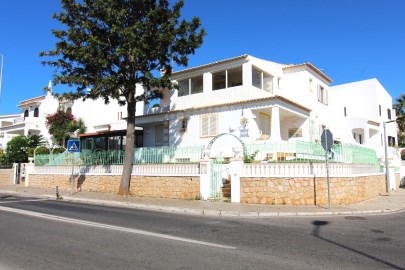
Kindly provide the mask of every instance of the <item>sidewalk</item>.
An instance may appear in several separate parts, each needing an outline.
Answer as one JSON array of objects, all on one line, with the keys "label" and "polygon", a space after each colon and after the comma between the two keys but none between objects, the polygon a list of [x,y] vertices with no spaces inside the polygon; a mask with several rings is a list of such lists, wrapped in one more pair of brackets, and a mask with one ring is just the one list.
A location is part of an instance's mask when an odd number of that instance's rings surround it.
[{"label": "sidewalk", "polygon": [[[122,197],[115,194],[94,192],[77,192],[70,195],[70,191],[59,191],[59,195],[66,201],[89,203],[102,205],[126,207],[140,209],[198,215],[221,216],[256,217],[309,216],[332,215],[351,215],[374,214],[394,212],[405,210],[405,189],[400,189],[390,192],[390,194],[381,196],[362,202],[346,206],[332,206],[330,210],[326,207],[314,206],[267,205],[230,203],[228,202],[170,199],[139,197]],[[10,195],[41,198],[56,199],[56,193],[55,189],[47,189],[27,187],[16,185],[11,185],[7,186],[0,186],[0,194],[6,194]]]}]

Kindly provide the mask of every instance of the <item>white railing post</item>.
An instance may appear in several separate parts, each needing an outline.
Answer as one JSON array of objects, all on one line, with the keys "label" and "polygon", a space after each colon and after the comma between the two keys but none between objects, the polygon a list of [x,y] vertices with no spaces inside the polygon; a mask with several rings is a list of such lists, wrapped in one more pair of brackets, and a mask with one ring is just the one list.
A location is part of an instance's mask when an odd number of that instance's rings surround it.
[{"label": "white railing post", "polygon": [[242,171],[243,164],[243,160],[240,158],[235,158],[231,159],[231,167],[230,165],[231,171],[231,202],[240,203],[240,193],[241,187],[240,178]]}]

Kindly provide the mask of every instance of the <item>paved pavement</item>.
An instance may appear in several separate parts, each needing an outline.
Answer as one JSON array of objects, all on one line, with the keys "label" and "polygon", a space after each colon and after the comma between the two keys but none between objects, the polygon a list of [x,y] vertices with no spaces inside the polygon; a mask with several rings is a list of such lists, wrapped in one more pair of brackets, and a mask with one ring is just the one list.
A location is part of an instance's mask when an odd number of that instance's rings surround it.
[{"label": "paved pavement", "polygon": [[[128,196],[124,197],[109,193],[91,192],[86,192],[80,191],[72,194],[68,191],[63,190],[58,192],[63,201],[68,201],[89,203],[113,206],[127,207],[141,209],[199,215],[230,216],[248,217],[303,216],[338,215],[356,215],[390,213],[405,210],[405,189],[401,188],[386,194],[369,200],[354,204],[345,206],[333,206],[329,210],[327,206],[301,206],[244,204],[214,201],[186,200],[157,198],[137,197]],[[56,189],[50,189],[27,187],[16,185],[10,185],[8,186],[0,186],[0,194],[41,198],[56,199]]]}]

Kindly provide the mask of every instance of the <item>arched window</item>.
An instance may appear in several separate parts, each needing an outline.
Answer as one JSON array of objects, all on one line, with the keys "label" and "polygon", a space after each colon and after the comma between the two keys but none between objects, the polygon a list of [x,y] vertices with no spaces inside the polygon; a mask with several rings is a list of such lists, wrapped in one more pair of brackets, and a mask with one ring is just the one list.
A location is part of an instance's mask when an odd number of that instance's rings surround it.
[{"label": "arched window", "polygon": [[72,114],[72,108],[70,107],[68,107],[66,111],[66,113],[68,113]]},{"label": "arched window", "polygon": [[29,111],[27,110],[25,110],[24,114],[24,118],[29,116]]},{"label": "arched window", "polygon": [[34,117],[38,117],[39,115],[39,110],[40,109],[36,108],[34,110]]}]

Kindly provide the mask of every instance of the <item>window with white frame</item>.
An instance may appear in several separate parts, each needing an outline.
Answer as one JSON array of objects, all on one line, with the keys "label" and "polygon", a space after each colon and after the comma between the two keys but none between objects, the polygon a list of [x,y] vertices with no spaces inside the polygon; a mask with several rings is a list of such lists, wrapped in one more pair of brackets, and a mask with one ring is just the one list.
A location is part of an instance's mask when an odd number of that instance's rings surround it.
[{"label": "window with white frame", "polygon": [[234,68],[220,71],[212,73],[212,84],[213,90],[218,90],[242,85],[242,66],[241,66]]},{"label": "window with white frame", "polygon": [[271,93],[273,92],[273,76],[272,76],[253,66],[252,69],[252,85],[258,88]]},{"label": "window with white frame", "polygon": [[210,137],[218,135],[218,116],[216,115],[204,115],[200,117],[200,136],[203,137]]},{"label": "window with white frame", "polygon": [[192,94],[202,93],[203,91],[203,75],[198,75],[200,76],[197,76],[181,80],[178,81],[179,88],[178,91],[178,96],[184,96]]},{"label": "window with white frame", "polygon": [[326,105],[328,104],[328,93],[326,88],[320,85],[318,85],[318,101]]},{"label": "window with white frame", "polygon": [[270,115],[263,113],[259,113],[259,129],[261,134],[259,135],[270,135]]}]

